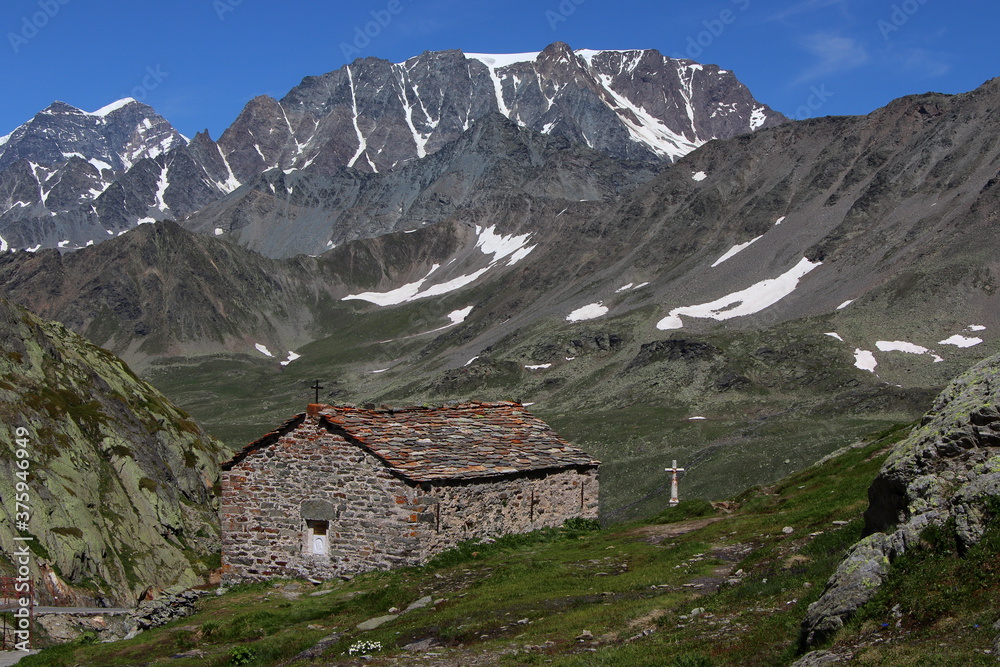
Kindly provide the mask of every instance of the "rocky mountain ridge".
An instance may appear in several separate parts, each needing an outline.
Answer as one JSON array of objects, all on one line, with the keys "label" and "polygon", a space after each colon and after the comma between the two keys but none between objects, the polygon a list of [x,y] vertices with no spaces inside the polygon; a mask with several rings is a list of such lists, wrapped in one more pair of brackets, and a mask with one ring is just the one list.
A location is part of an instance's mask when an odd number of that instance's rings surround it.
[{"label": "rocky mountain ridge", "polygon": [[466,219],[484,227],[507,224],[512,203],[518,200],[568,205],[584,201],[612,201],[643,185],[664,169],[644,162],[618,160],[561,138],[544,135],[523,128],[496,112],[479,118],[468,130],[430,156],[383,173],[367,173],[345,168],[325,177],[307,170],[273,168],[254,178],[230,196],[189,216],[182,224],[186,229],[227,238],[269,257],[281,258],[300,254],[319,255],[346,242],[402,231],[409,232],[447,220]]},{"label": "rocky mountain ridge", "polygon": [[219,140],[241,180],[272,167],[304,169],[311,165],[346,166],[365,171],[384,171],[435,152],[488,113],[498,112],[524,127],[582,144],[617,158],[672,162],[713,138],[726,138],[784,122],[785,117],[756,101],[732,73],[714,66],[670,59],[655,50],[613,51],[574,50],[559,41],[538,53],[505,55],[465,54],[460,51],[427,52],[399,64],[367,57],[326,75],[307,78],[278,102],[263,96],[252,101]]},{"label": "rocky mountain ridge", "polygon": [[93,112],[86,112],[58,100],[0,140],[0,169],[4,169],[21,159],[46,165],[59,165],[75,155],[85,160],[104,163],[96,166],[103,171],[124,172],[142,158],[154,158],[174,147],[186,145],[188,141],[150,107],[131,98],[124,98]]},{"label": "rocky mountain ridge", "polygon": [[[552,316],[571,322],[603,320],[649,309],[646,337],[658,331],[710,330],[716,321],[744,327],[828,314],[844,328],[836,334],[865,355],[908,351],[929,366],[949,348],[965,349],[984,340],[973,332],[996,325],[989,305],[994,297],[993,259],[978,252],[993,231],[1000,146],[985,129],[999,122],[992,105],[1000,87],[995,80],[964,96],[927,95],[904,98],[866,117],[829,118],[785,125],[703,147],[662,174],[637,164],[631,170],[598,154],[516,126],[499,116],[488,117],[436,155],[397,174],[346,175],[337,189],[315,190],[301,210],[371,222],[380,238],[347,243],[316,262],[347,267],[341,286],[327,295],[387,294],[423,279],[408,297],[369,297],[375,308],[408,303],[421,292],[443,296],[470,285],[489,285],[463,326],[489,330],[486,312],[512,312],[504,303],[518,301],[517,321],[524,324]],[[60,288],[57,269],[46,280],[35,273],[52,261],[19,254],[4,256],[2,274],[7,291],[47,316],[63,318],[65,305],[78,300],[89,269],[103,252],[126,257],[133,242],[127,237],[62,258],[60,264],[74,267]],[[234,206],[198,223],[202,231],[222,223],[234,237],[255,206],[267,210],[299,203],[284,196],[297,175],[272,172],[248,196],[233,196]],[[461,237],[479,248],[486,230],[518,249],[533,248],[512,272],[477,273],[489,264],[489,254],[477,251],[478,263],[460,264],[461,245],[439,246],[439,239]],[[950,304],[931,334],[904,350],[875,348],[878,341],[904,343],[909,330],[928,326],[914,315],[929,299]],[[315,247],[325,238],[288,215],[273,237],[301,235]],[[901,315],[868,339],[852,338],[860,323],[890,311]],[[296,263],[269,263],[248,255],[239,262],[278,277]],[[416,264],[402,263],[384,250],[404,248]],[[184,267],[183,252],[170,266],[158,266],[157,276]],[[133,295],[110,311],[143,309]],[[472,340],[453,358],[472,357],[478,350]],[[349,259],[369,256],[371,272]],[[449,282],[457,275],[477,275],[461,284]],[[301,321],[284,311],[274,320]],[[262,340],[283,347],[303,340],[294,341]],[[87,327],[86,318],[73,318],[74,327]],[[330,285],[323,276],[301,279]],[[46,296],[34,286],[51,283]],[[433,264],[450,268],[427,274]],[[571,201],[581,194],[594,200]],[[210,238],[197,243],[214,248]]]},{"label": "rocky mountain ridge", "polygon": [[[349,168],[362,172],[386,172],[432,154],[451,142],[488,114],[500,113],[521,126],[590,147],[608,156],[657,164],[671,162],[705,142],[781,123],[787,119],[755,100],[730,72],[711,66],[666,58],[654,50],[618,51],[575,51],[557,42],[538,54],[466,55],[459,51],[427,52],[400,64],[368,57],[322,76],[306,78],[279,101],[263,95],[251,101],[216,143],[204,131],[189,142],[147,106],[126,99],[91,114],[57,102],[0,142],[0,249],[77,248],[100,242],[145,222],[183,218],[223,198],[243,184],[256,184],[269,170],[302,171],[318,178],[317,188]],[[269,211],[252,222],[266,225]]]},{"label": "rocky mountain ridge", "polygon": [[[15,130],[0,146],[0,252],[17,249],[35,251],[43,247],[72,251],[120,235],[140,224],[191,213],[237,187],[217,146],[203,133],[190,142],[149,106],[126,98],[94,112],[86,112],[58,101]],[[171,173],[179,185],[171,188],[168,179]]]}]

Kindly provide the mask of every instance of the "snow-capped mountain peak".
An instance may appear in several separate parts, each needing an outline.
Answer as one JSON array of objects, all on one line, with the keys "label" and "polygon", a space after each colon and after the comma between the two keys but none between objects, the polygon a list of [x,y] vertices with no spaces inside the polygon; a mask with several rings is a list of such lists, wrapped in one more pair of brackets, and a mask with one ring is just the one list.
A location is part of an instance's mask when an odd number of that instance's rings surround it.
[{"label": "snow-capped mountain peak", "polygon": [[125,97],[88,114],[90,115],[104,118],[113,112],[118,110],[130,104],[139,104],[138,101],[131,97]]},{"label": "snow-capped mountain peak", "polygon": [[336,71],[305,79],[280,100],[260,98],[251,101],[219,142],[238,179],[244,182],[275,166],[285,169],[324,165],[325,169],[347,167],[380,173],[434,153],[488,113],[499,112],[523,127],[580,143],[614,157],[654,162],[673,162],[712,138],[726,138],[783,122],[787,119],[755,100],[733,74],[715,66],[668,58],[655,50],[574,50],[559,41],[538,52],[496,54],[453,51],[426,52],[397,64],[375,58],[362,58]]},{"label": "snow-capped mountain peak", "polygon": [[534,62],[540,54],[540,52],[534,52],[532,53],[502,54],[489,54],[467,53],[464,54],[466,58],[478,60],[482,62],[490,68],[502,68],[515,63],[524,62]]},{"label": "snow-capped mountain peak", "polygon": [[518,126],[593,149],[610,157],[654,164],[672,163],[713,138],[726,138],[783,122],[785,118],[754,99],[732,74],[713,66],[668,58],[654,50],[575,50],[559,41],[537,52],[506,54],[463,53],[457,50],[424,53],[397,64],[369,56],[321,76],[307,77],[279,101],[266,95],[254,98],[216,143],[203,133],[190,142],[146,104],[127,96],[90,113],[57,101],[0,141],[0,176],[13,169],[8,188],[0,196],[0,232],[11,247],[74,247],[79,241],[100,241],[145,221],[184,218],[273,170],[302,170],[325,177],[346,169],[384,174],[436,153],[497,111]]}]

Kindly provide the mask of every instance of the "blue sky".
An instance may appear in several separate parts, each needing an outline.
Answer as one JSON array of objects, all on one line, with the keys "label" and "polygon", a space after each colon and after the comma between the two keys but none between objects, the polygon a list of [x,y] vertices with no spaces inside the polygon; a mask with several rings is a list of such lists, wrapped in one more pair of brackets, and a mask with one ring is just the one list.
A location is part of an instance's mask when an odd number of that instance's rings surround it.
[{"label": "blue sky", "polygon": [[539,0],[356,0],[352,2],[231,0],[175,0],[171,2],[110,2],[98,0],[6,0],[0,8],[0,91],[0,134],[6,134],[57,98],[89,112],[129,94],[153,106],[187,136],[207,127],[216,139],[250,98],[263,93],[280,98],[304,77],[337,69],[357,56],[375,56],[398,62],[423,51],[458,48],[468,52],[504,53],[538,51],[553,41],[564,41],[576,49],[656,48],[667,55],[687,57],[733,70],[759,100],[792,117],[867,113],[902,95],[932,91],[952,93],[968,91],[1000,73],[1000,3],[967,0]]}]

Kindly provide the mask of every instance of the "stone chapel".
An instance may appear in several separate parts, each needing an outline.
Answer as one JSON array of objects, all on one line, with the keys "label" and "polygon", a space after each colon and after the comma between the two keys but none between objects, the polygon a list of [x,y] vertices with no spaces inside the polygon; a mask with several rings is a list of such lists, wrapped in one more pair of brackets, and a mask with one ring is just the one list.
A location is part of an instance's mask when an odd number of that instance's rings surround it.
[{"label": "stone chapel", "polygon": [[469,403],[432,408],[376,409],[313,404],[274,431],[248,445],[223,464],[221,510],[223,575],[226,580],[271,578],[281,576],[326,578],[370,570],[421,564],[435,554],[467,539],[492,537],[558,526],[571,517],[598,518],[598,461],[568,443],[517,402]]}]

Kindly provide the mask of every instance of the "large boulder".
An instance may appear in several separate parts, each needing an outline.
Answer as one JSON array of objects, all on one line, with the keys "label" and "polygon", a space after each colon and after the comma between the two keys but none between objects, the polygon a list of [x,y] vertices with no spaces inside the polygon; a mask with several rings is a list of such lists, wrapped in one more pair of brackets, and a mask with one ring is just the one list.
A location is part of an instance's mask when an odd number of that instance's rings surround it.
[{"label": "large boulder", "polygon": [[802,642],[805,647],[819,643],[843,626],[859,607],[871,599],[889,573],[891,561],[920,543],[922,532],[930,526],[943,526],[952,518],[958,549],[965,551],[980,540],[989,521],[993,519],[1000,493],[1000,354],[981,362],[954,381],[941,393],[917,429],[893,451],[869,489],[869,507],[865,513],[865,537],[853,546],[828,583],[822,597],[809,607],[802,629]]}]

